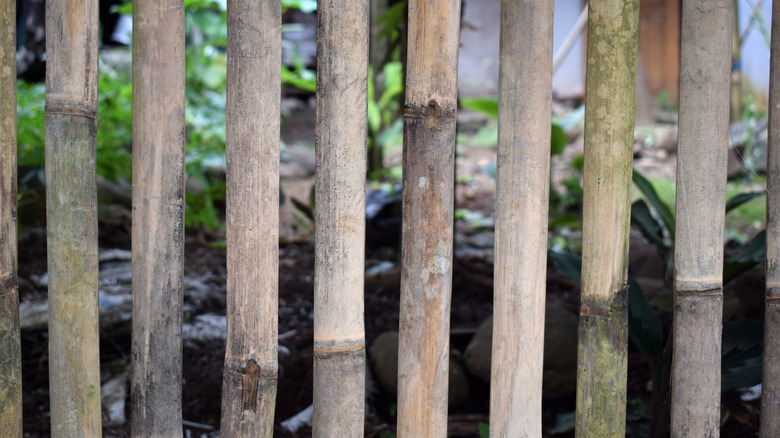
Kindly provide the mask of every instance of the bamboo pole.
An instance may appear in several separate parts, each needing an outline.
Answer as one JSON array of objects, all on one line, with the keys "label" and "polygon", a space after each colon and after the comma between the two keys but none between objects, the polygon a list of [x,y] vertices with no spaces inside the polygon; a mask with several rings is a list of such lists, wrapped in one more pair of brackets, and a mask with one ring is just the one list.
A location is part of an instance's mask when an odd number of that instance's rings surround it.
[{"label": "bamboo pole", "polygon": [[501,5],[501,25],[499,93],[499,124],[495,256],[494,323],[491,382],[490,433],[494,437],[542,436],[542,373],[545,305],[549,185],[553,23],[553,2],[502,0]]},{"label": "bamboo pole", "polygon": [[133,294],[132,343],[132,414],[131,429],[133,437],[151,437],[182,436],[181,394],[182,372],[182,305],[184,210],[184,121],[185,109],[184,0],[135,0],[133,4],[133,157],[132,280]]},{"label": "bamboo pole", "polygon": [[766,294],[762,391],[760,426],[760,438],[774,438],[780,430],[780,155],[778,149],[780,145],[780,95],[780,1],[774,1],[772,5],[772,32],[770,54],[770,75],[767,177],[766,266]]},{"label": "bamboo pole", "polygon": [[0,4],[0,126],[0,429],[9,437],[22,438],[22,393],[20,328],[17,271],[17,189],[16,92],[16,18],[16,2],[12,0],[2,0]]},{"label": "bamboo pole", "polygon": [[726,183],[727,145],[729,130],[729,95],[731,64],[733,5],[730,0],[687,0],[683,2],[682,21],[679,126],[679,146],[677,168],[677,179],[675,271],[675,305],[673,329],[672,398],[672,437],[719,436],[720,415],[723,251]]},{"label": "bamboo pole", "polygon": [[588,23],[584,168],[583,245],[582,292],[579,326],[576,431],[578,437],[599,436],[624,437],[625,431],[627,368],[627,274],[630,219],[632,160],[639,9],[639,0],[591,0],[589,4]]},{"label": "bamboo pole", "polygon": [[281,3],[277,0],[230,0],[227,5],[228,18],[227,111],[227,258],[228,280],[227,303],[228,329],[223,387],[221,432],[224,437],[272,437],[278,375],[277,337],[278,331],[278,240],[279,206],[279,152],[281,85],[280,71],[281,53]]},{"label": "bamboo pole", "polygon": [[365,382],[365,342],[363,290],[364,284],[365,236],[365,194],[367,119],[369,0],[321,0],[318,5],[317,42],[318,67],[316,121],[315,261],[314,302],[314,389],[313,436],[318,437],[362,437],[364,428]]},{"label": "bamboo pole", "polygon": [[51,432],[53,437],[101,436],[101,417],[98,324],[98,234],[95,160],[96,156],[98,53],[98,0],[53,1],[46,2],[46,54],[45,160],[47,195],[47,235],[49,290],[49,331]]},{"label": "bamboo pole", "polygon": [[399,342],[398,437],[441,437],[446,436],[449,362],[449,327],[452,278],[455,132],[457,101],[457,70],[460,10],[460,0],[443,0],[436,2],[411,0],[408,5],[409,25],[404,124],[402,262]]}]

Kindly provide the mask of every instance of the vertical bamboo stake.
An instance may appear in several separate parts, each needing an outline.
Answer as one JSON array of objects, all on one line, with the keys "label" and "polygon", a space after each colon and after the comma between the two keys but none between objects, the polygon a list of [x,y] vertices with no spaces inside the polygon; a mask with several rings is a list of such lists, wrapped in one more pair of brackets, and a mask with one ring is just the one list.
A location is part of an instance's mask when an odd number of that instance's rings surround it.
[{"label": "vertical bamboo stake", "polygon": [[315,437],[363,437],[364,424],[365,386],[365,339],[364,322],[365,194],[367,115],[369,0],[321,0],[318,5],[317,44],[318,65],[317,82],[316,133],[315,275],[314,294],[314,402],[313,433]]},{"label": "vertical bamboo stake", "polygon": [[277,0],[229,0],[228,4],[227,125],[227,258],[228,280],[227,303],[228,329],[223,387],[221,433],[226,437],[272,437],[278,374],[278,291],[279,153],[281,90],[280,66],[281,58],[281,3]]},{"label": "vertical bamboo stake", "polygon": [[53,1],[46,2],[46,51],[47,55],[45,124],[47,205],[47,231],[49,294],[49,331],[51,430],[53,437],[101,436],[101,416],[98,329],[98,235],[95,161],[96,157],[98,50],[98,0]]},{"label": "vertical bamboo stake", "polygon": [[184,211],[184,117],[185,113],[184,0],[135,0],[133,4],[133,172],[132,268],[133,306],[132,331],[132,437],[172,437],[182,435],[181,391],[182,375],[182,303]]},{"label": "vertical bamboo stake", "polygon": [[460,8],[460,0],[443,0],[436,2],[412,0],[408,4],[409,30],[404,122],[402,264],[399,342],[398,437],[442,437],[446,435],[449,362],[449,331],[452,276],[455,130],[457,102],[457,72]]},{"label": "vertical bamboo stake", "polygon": [[763,377],[760,424],[760,438],[774,438],[780,430],[780,156],[778,148],[780,148],[780,1],[774,1],[772,5],[772,31],[770,67],[769,118],[769,132],[767,168],[766,276],[766,300],[764,337]]},{"label": "vertical bamboo stake", "polygon": [[16,2],[12,0],[1,0],[0,5],[0,429],[10,437],[22,438],[22,395],[20,329],[17,272],[17,236],[16,217],[17,213],[16,130],[16,61],[15,57],[16,37]]},{"label": "vertical bamboo stake", "polygon": [[627,275],[630,217],[633,135],[634,126],[639,0],[590,0],[589,4],[588,27],[585,132],[582,294],[579,326],[576,430],[577,437],[600,436],[624,437],[625,431],[627,360]]},{"label": "vertical bamboo stake", "polygon": [[495,256],[494,325],[491,383],[490,432],[492,437],[542,436],[542,373],[545,308],[547,229],[549,187],[553,12],[553,2],[501,0],[501,24],[499,98],[499,124]]},{"label": "vertical bamboo stake", "polygon": [[733,22],[733,3],[729,0],[685,0],[682,13],[679,136],[677,175],[675,274],[675,307],[673,328],[672,401],[672,437],[718,436],[720,419],[723,247],[725,211],[727,144],[729,132],[729,96]]}]

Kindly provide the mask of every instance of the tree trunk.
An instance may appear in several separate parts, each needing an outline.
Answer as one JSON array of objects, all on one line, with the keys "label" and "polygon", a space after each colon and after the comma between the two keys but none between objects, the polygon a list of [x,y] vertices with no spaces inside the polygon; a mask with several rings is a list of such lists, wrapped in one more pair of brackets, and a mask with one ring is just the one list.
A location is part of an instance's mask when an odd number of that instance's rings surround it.
[{"label": "tree trunk", "polygon": [[686,0],[683,4],[682,20],[678,163],[677,178],[675,273],[674,350],[672,369],[672,437],[718,437],[720,423],[723,249],[726,187],[727,143],[729,132],[729,95],[733,21],[733,5],[731,0]]},{"label": "tree trunk", "polygon": [[22,438],[22,393],[19,305],[17,275],[17,190],[16,91],[16,2],[12,0],[5,0],[0,3],[0,67],[0,94],[0,155],[0,429],[9,437]]},{"label": "tree trunk", "polygon": [[365,194],[367,118],[369,0],[321,0],[318,5],[317,46],[318,63],[316,125],[315,261],[314,304],[314,394],[313,433],[315,437],[362,437],[364,428],[365,384],[364,277],[365,249]]},{"label": "tree trunk", "polygon": [[398,382],[398,437],[442,437],[446,435],[449,364],[449,328],[452,279],[455,133],[457,102],[457,72],[460,8],[460,0],[443,0],[436,2],[412,0],[408,4],[409,28],[404,124],[403,181],[402,267],[400,312]]},{"label": "tree trunk", "polygon": [[277,337],[278,331],[278,274],[279,154],[281,81],[280,76],[281,48],[281,2],[272,0],[257,1],[232,0],[228,2],[227,160],[227,258],[228,280],[227,303],[228,329],[223,387],[221,432],[224,437],[272,437],[278,375]]},{"label": "tree trunk", "polygon": [[589,4],[585,123],[582,294],[579,327],[576,432],[577,437],[600,436],[624,437],[625,432],[627,369],[627,275],[630,219],[632,162],[639,7],[639,0],[591,0]]},{"label": "tree trunk", "polygon": [[95,160],[96,156],[98,53],[98,0],[52,1],[46,3],[47,65],[45,122],[47,209],[47,235],[49,290],[49,333],[51,428],[52,437],[101,436],[100,382],[98,332],[98,234]]},{"label": "tree trunk", "polygon": [[181,393],[182,373],[182,309],[184,206],[184,121],[185,109],[184,0],[135,0],[133,5],[133,156],[132,285],[133,289],[132,350],[132,437],[180,437],[182,433]]},{"label": "tree trunk", "polygon": [[547,249],[547,229],[549,190],[553,9],[553,2],[502,0],[501,5],[501,24],[499,98],[499,126],[497,182],[493,351],[491,380],[490,433],[494,437],[542,436],[542,381]]},{"label": "tree trunk", "polygon": [[766,275],[766,300],[765,313],[762,400],[761,398],[760,438],[774,438],[780,430],[780,153],[780,111],[778,107],[780,100],[780,1],[774,1],[772,5],[772,39],[771,43],[769,109],[769,131],[767,169]]}]

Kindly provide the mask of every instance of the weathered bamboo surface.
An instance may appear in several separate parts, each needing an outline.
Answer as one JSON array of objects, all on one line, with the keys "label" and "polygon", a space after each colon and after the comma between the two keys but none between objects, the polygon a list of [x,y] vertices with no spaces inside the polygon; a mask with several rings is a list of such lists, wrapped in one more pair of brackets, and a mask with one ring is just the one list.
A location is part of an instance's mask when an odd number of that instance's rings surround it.
[{"label": "weathered bamboo surface", "polygon": [[98,52],[98,0],[55,1],[46,2],[46,54],[45,159],[47,198],[47,235],[49,290],[49,333],[51,428],[52,437],[101,436],[101,422],[98,328],[98,237],[96,178],[96,159]]},{"label": "weathered bamboo surface", "polygon": [[443,0],[436,2],[413,0],[408,3],[409,27],[404,121],[402,263],[399,345],[398,392],[398,437],[446,437],[449,358],[449,332],[452,277],[455,131],[457,102],[457,72],[460,0]]},{"label": "weathered bamboo surface", "polygon": [[763,376],[760,425],[760,438],[773,438],[780,433],[780,149],[780,76],[780,0],[772,4],[772,27],[770,69],[768,157],[767,162],[767,210],[766,233],[766,298],[764,336]]},{"label": "weathered bamboo surface", "polygon": [[227,5],[228,18],[227,141],[226,151],[227,169],[227,306],[228,328],[222,402],[221,434],[226,437],[272,437],[278,376],[277,335],[278,331],[278,278],[279,156],[281,87],[280,71],[281,55],[281,3],[277,0],[230,0]]},{"label": "weathered bamboo surface", "polygon": [[22,438],[22,391],[20,330],[17,273],[17,231],[16,222],[17,210],[16,109],[16,2],[12,0],[1,0],[0,5],[0,430],[9,437]]},{"label": "weathered bamboo surface", "polygon": [[313,433],[315,437],[362,437],[364,426],[365,384],[364,279],[365,243],[365,185],[366,163],[368,62],[369,0],[326,0],[318,2],[317,48],[318,62],[316,124],[315,261],[314,304],[314,402]]},{"label": "weathered bamboo surface", "polygon": [[583,249],[582,292],[579,326],[576,433],[577,437],[604,436],[624,437],[625,431],[627,369],[627,277],[630,219],[632,162],[639,7],[639,0],[591,0],[589,4],[584,151]]},{"label": "weathered bamboo surface", "polygon": [[184,118],[185,111],[184,0],[134,0],[133,5],[133,111],[132,256],[133,320],[131,403],[132,411],[132,437],[173,437],[182,435],[181,391],[182,377],[182,307],[184,204]]},{"label": "weathered bamboo surface", "polygon": [[553,2],[502,0],[501,5],[501,30],[499,80],[499,136],[498,140],[493,351],[491,377],[490,434],[494,437],[542,436],[542,379],[546,278],[551,121],[553,16]]},{"label": "weathered bamboo surface", "polygon": [[674,351],[672,370],[672,437],[715,437],[719,435],[720,420],[723,247],[726,185],[727,143],[729,132],[729,90],[731,67],[733,5],[731,0],[686,0],[683,4],[682,19],[678,162],[677,177],[675,272]]}]

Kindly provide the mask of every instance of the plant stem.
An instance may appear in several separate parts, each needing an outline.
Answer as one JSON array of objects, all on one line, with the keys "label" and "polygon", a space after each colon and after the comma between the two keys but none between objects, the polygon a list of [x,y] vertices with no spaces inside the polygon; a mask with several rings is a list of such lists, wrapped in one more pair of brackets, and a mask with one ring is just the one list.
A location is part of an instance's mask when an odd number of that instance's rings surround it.
[{"label": "plant stem", "polygon": [[717,437],[720,429],[723,255],[726,185],[727,143],[729,132],[729,94],[733,29],[733,2],[729,0],[688,0],[683,2],[681,44],[680,98],[675,247],[675,298],[673,332],[674,337],[672,371],[672,437],[702,436]]},{"label": "plant stem", "polygon": [[0,127],[0,388],[0,430],[9,437],[22,438],[22,390],[20,329],[17,267],[17,177],[16,60],[16,1],[5,0],[0,3]]},{"label": "plant stem", "polygon": [[47,55],[45,124],[47,208],[47,235],[49,290],[49,332],[51,429],[52,437],[101,436],[101,415],[98,328],[98,234],[95,160],[96,156],[98,53],[98,0],[53,1],[46,2],[46,51]]},{"label": "plant stem", "polygon": [[133,170],[132,265],[133,310],[132,327],[132,437],[180,437],[182,432],[182,318],[184,207],[184,126],[185,102],[184,0],[135,0],[133,4]]},{"label": "plant stem", "polygon": [[494,318],[491,384],[490,434],[494,437],[542,436],[542,367],[543,361],[549,190],[553,11],[553,2],[502,0],[501,5],[501,25],[499,95],[499,136],[498,143],[495,260]]},{"label": "plant stem", "polygon": [[456,113],[458,43],[461,0],[442,0],[434,3],[424,0],[411,0],[408,5],[409,23],[404,125],[402,258],[398,382],[398,437],[440,437],[446,435],[449,364],[449,333],[453,250],[454,160]]},{"label": "plant stem", "polygon": [[365,194],[367,119],[369,0],[323,0],[318,3],[317,43],[318,71],[316,120],[315,266],[314,297],[314,392],[313,433],[315,437],[362,437],[364,428],[365,384],[364,277],[365,253]]},{"label": "plant stem", "polygon": [[278,378],[278,236],[279,196],[279,150],[281,89],[280,67],[281,57],[281,2],[272,0],[230,0],[227,6],[228,31],[226,163],[227,185],[227,263],[228,275],[227,308],[228,328],[223,386],[221,433],[226,437],[272,437]]},{"label": "plant stem", "polygon": [[578,437],[599,436],[623,437],[625,433],[627,357],[627,275],[630,216],[633,135],[635,108],[635,90],[639,0],[591,0],[589,4],[584,161],[583,250],[582,290],[579,329],[576,431]]},{"label": "plant stem", "polygon": [[777,107],[780,103],[780,1],[774,1],[772,5],[772,32],[771,42],[768,143],[767,175],[766,268],[766,294],[762,391],[760,426],[760,438],[773,438],[780,429],[780,214],[780,152],[780,111]]}]

